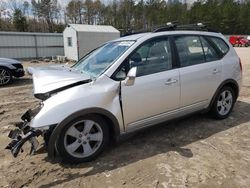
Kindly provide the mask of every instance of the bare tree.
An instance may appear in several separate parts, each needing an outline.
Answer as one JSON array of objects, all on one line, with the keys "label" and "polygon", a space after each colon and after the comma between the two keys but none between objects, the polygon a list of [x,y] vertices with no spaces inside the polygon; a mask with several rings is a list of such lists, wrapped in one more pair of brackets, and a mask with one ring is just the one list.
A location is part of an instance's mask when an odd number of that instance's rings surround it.
[{"label": "bare tree", "polygon": [[86,0],[84,4],[85,6],[85,11],[87,24],[91,24],[92,22],[91,18],[93,13],[92,12],[92,7],[93,1],[91,0]]},{"label": "bare tree", "polygon": [[6,3],[1,1],[0,2],[0,19],[1,19],[3,15],[6,8]]},{"label": "bare tree", "polygon": [[40,18],[44,19],[46,22],[47,23],[49,32],[53,32],[54,19],[56,19],[57,18],[60,11],[59,12],[59,8],[57,0],[32,0],[33,12]]},{"label": "bare tree", "polygon": [[82,1],[78,0],[71,0],[68,4],[66,8],[66,15],[71,23],[76,23],[74,24],[78,23],[82,24],[83,22],[82,18],[84,9],[84,5],[83,5]]},{"label": "bare tree", "polygon": [[84,7],[85,5],[85,15],[87,24],[96,24],[100,23],[103,18],[102,19],[103,15],[102,14],[105,8],[105,5],[100,2],[102,1],[98,0],[93,1],[91,0],[85,0]]},{"label": "bare tree", "polygon": [[29,9],[30,5],[28,1],[24,1],[23,4],[23,8],[22,9],[23,15],[28,16],[29,14]]}]

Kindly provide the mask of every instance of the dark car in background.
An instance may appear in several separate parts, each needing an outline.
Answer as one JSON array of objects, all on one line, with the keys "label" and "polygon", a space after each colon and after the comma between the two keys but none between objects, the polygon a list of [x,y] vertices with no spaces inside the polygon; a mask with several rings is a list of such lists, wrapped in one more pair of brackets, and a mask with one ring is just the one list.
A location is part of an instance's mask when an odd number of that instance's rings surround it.
[{"label": "dark car in background", "polygon": [[25,72],[21,63],[21,62],[18,61],[13,59],[4,58],[0,58],[0,86],[2,86],[11,83],[13,81],[13,77],[20,77],[24,76]]}]

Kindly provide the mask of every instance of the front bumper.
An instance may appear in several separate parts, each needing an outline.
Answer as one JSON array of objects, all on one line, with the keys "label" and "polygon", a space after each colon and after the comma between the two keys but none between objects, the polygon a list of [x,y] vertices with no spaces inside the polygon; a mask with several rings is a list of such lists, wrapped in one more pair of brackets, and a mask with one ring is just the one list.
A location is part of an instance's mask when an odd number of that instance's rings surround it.
[{"label": "front bumper", "polygon": [[23,77],[25,74],[25,72],[23,68],[20,68],[12,70],[14,78],[15,77]]},{"label": "front bumper", "polygon": [[30,127],[29,125],[31,120],[33,116],[33,114],[37,113],[37,109],[33,110],[29,109],[21,118],[23,121],[15,124],[16,128],[16,129],[10,131],[8,137],[11,138],[11,142],[7,145],[5,149],[9,149],[14,157],[17,157],[18,154],[23,151],[22,147],[27,141],[30,142],[31,145],[30,154],[34,154],[34,153],[37,149],[39,144],[36,138],[37,137],[41,135],[42,135],[43,132],[40,130],[36,130]]}]

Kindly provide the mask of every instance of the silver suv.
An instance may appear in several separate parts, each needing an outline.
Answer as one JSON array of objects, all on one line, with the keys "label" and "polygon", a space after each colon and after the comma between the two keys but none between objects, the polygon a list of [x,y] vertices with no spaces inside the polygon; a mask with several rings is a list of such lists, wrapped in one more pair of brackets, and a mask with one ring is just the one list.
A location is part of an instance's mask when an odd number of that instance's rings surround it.
[{"label": "silver suv", "polygon": [[211,112],[216,119],[223,119],[228,117],[232,110],[239,93],[242,77],[241,62],[235,51],[223,35],[215,32],[199,31],[184,31],[176,30],[166,31],[162,29],[151,33],[144,33],[127,36],[106,43],[88,54],[72,67],[59,66],[36,68],[29,68],[29,72],[33,74],[34,90],[35,97],[42,100],[40,106],[33,110],[29,110],[22,116],[23,122],[16,125],[22,132],[16,130],[11,132],[9,136],[14,140],[6,147],[11,150],[13,155],[17,156],[24,143],[29,140],[32,146],[31,154],[36,149],[37,143],[34,137],[44,135],[49,157],[59,156],[66,162],[76,163],[90,161],[102,152],[112,138],[118,139],[127,134],[143,128],[196,112]]}]

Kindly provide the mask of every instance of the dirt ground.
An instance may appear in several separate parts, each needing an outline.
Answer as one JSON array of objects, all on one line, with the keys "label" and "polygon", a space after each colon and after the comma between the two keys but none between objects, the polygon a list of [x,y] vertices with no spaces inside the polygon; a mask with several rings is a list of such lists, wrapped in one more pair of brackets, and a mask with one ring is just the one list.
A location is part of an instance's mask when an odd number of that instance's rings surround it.
[{"label": "dirt ground", "polygon": [[[244,73],[243,80],[243,84],[240,96],[232,114],[229,118],[222,121],[213,120],[206,115],[196,115],[180,121],[154,127],[148,130],[141,132],[121,143],[111,146],[99,157],[95,161],[78,165],[66,165],[58,163],[52,163],[48,161],[46,153],[42,150],[37,154],[32,156],[28,155],[28,150],[14,159],[9,151],[3,149],[9,141],[7,137],[9,130],[13,128],[12,123],[19,121],[20,116],[29,108],[36,105],[37,101],[33,98],[32,91],[32,79],[28,76],[17,80],[11,85],[0,89],[0,187],[106,187],[114,188],[121,187],[192,187],[223,187],[225,188],[250,187],[250,48],[236,48],[237,51],[242,60]],[[37,66],[37,64],[31,64],[26,62],[24,66]]]}]

